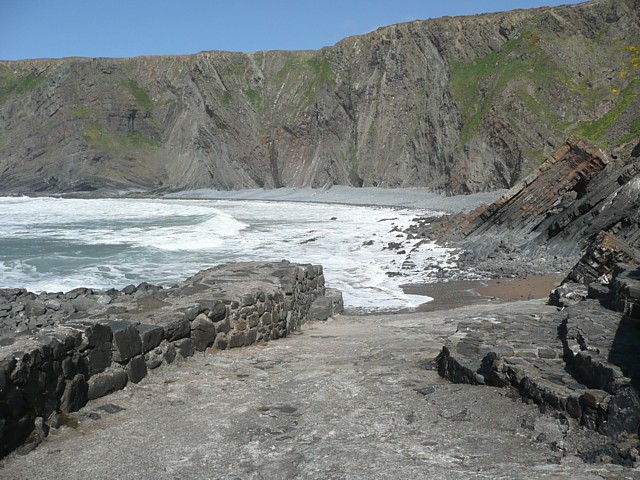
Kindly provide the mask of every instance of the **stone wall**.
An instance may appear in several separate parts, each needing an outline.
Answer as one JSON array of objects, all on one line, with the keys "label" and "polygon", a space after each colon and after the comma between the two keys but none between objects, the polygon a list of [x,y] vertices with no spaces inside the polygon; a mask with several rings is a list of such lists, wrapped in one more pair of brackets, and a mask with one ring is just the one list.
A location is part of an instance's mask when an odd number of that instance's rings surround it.
[{"label": "stone wall", "polygon": [[[315,265],[297,265],[285,261],[277,263],[242,263],[226,265],[202,271],[179,285],[168,289],[146,285],[97,293],[83,288],[82,293],[36,295],[20,290],[5,291],[4,300],[13,299],[13,303],[3,303],[3,328],[0,332],[0,457],[22,445],[23,449],[35,448],[50,429],[58,426],[65,412],[77,411],[88,401],[142,380],[150,370],[192,355],[197,351],[240,347],[285,337],[311,318],[327,319],[341,303],[340,293],[334,290],[329,297],[325,296],[323,268]],[[80,303],[90,306],[82,311],[76,308]],[[57,307],[54,311],[46,307],[47,303]],[[33,308],[41,302],[43,308]]]}]

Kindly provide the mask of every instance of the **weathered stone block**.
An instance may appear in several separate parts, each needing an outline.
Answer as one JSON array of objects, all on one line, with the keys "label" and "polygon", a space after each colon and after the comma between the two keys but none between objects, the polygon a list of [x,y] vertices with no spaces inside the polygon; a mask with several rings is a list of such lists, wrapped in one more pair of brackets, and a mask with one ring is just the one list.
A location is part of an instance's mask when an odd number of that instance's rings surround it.
[{"label": "weathered stone block", "polygon": [[224,319],[227,313],[226,306],[222,301],[218,300],[199,300],[199,304],[201,305],[202,309],[212,321],[216,322]]},{"label": "weathered stone block", "polygon": [[258,325],[260,317],[259,316],[257,312],[255,312],[250,314],[247,318],[247,322],[250,329],[254,328]]},{"label": "weathered stone block", "polygon": [[194,345],[192,339],[188,338],[183,338],[173,342],[175,346],[177,352],[181,357],[186,358],[193,356],[195,352]]},{"label": "weathered stone block", "polygon": [[222,350],[226,349],[228,345],[228,340],[227,335],[225,332],[222,332],[218,333],[214,342],[214,348]]},{"label": "weathered stone block", "polygon": [[193,341],[194,347],[197,351],[203,351],[213,343],[216,337],[216,330],[214,322],[205,315],[200,313],[191,324],[191,337]]},{"label": "weathered stone block", "polygon": [[261,324],[264,325],[270,325],[272,322],[272,314],[269,312],[265,312],[260,319]]},{"label": "weathered stone block", "polygon": [[332,298],[323,296],[315,299],[315,300],[310,307],[308,316],[312,320],[317,320],[324,321],[328,319],[332,314],[332,310],[333,304]]},{"label": "weathered stone block", "polygon": [[164,338],[170,342],[183,338],[188,336],[190,332],[190,323],[187,319],[183,314],[179,314],[176,318],[168,322],[164,327]]},{"label": "weathered stone block", "polygon": [[128,379],[126,371],[121,368],[114,368],[98,374],[90,378],[88,382],[88,399],[90,400],[102,397],[110,393],[121,389],[126,386]]},{"label": "weathered stone block", "polygon": [[231,329],[230,321],[229,317],[227,317],[223,319],[223,320],[215,322],[214,323],[217,332],[219,332],[228,333]]},{"label": "weathered stone block", "polygon": [[156,348],[162,342],[164,334],[164,329],[160,326],[151,325],[147,325],[141,324],[136,327],[140,336],[142,345],[142,352],[146,353]]},{"label": "weathered stone block", "polygon": [[60,404],[60,410],[64,412],[73,412],[77,411],[87,403],[88,399],[88,386],[84,375],[78,374],[71,381],[67,382]]},{"label": "weathered stone block", "polygon": [[252,294],[244,294],[241,298],[241,303],[242,307],[252,306],[255,305],[256,301],[256,296]]},{"label": "weathered stone block", "polygon": [[174,361],[176,353],[175,346],[167,341],[163,340],[160,345],[151,351],[145,354],[144,356],[148,369],[153,369],[158,367],[164,362],[168,363],[172,363]]},{"label": "weathered stone block", "polygon": [[256,329],[252,329],[247,332],[246,331],[244,346],[247,346],[252,344],[255,343],[257,336],[257,331]]},{"label": "weathered stone block", "polygon": [[139,333],[136,327],[133,323],[125,321],[112,321],[107,324],[113,333],[113,341],[112,346],[113,356],[113,360],[120,363],[125,362],[131,358],[142,353],[142,345]]},{"label": "weathered stone block", "polygon": [[199,305],[201,304],[195,304],[197,305],[193,305],[186,307],[178,309],[178,311],[184,314],[186,319],[191,322],[192,321],[203,311],[203,306]]},{"label": "weathered stone block", "polygon": [[101,372],[111,365],[112,359],[112,342],[106,342],[93,348],[86,353],[88,372],[90,376]]},{"label": "weathered stone block", "polygon": [[129,380],[133,383],[137,383],[141,381],[147,374],[147,366],[145,360],[143,356],[138,356],[131,359],[127,366],[127,373]]},{"label": "weathered stone block", "polygon": [[229,339],[228,347],[230,348],[234,348],[244,346],[245,338],[245,333],[243,332],[236,332],[232,333]]}]

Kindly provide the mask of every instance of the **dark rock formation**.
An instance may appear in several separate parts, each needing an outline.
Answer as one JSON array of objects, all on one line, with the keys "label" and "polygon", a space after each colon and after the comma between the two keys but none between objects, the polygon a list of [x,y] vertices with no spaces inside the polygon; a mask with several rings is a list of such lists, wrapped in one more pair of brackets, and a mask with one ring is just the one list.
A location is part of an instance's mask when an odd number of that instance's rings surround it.
[{"label": "dark rock formation", "polygon": [[637,71],[632,68],[621,75],[621,61],[630,66],[633,54],[624,47],[640,45],[639,0],[596,0],[576,5],[457,18],[417,21],[383,28],[318,51],[234,53],[205,52],[190,56],[146,57],[128,59],[78,58],[0,62],[0,192],[86,192],[95,194],[99,189],[186,189],[208,187],[222,189],[344,185],[393,187],[426,186],[436,191],[462,193],[510,187],[536,168],[549,152],[572,133],[627,154],[637,144],[639,103]]},{"label": "dark rock formation", "polygon": [[[281,338],[296,330],[310,318],[309,311],[328,316],[339,311],[341,296],[337,290],[325,292],[322,266],[295,265],[285,261],[279,263],[243,263],[219,266],[199,273],[177,286],[165,290],[145,284],[120,291],[94,292],[84,289],[56,295],[58,310],[75,311],[71,307],[81,295],[94,306],[87,311],[60,315],[46,307],[29,311],[39,322],[24,321],[25,303],[38,301],[37,295],[21,290],[3,290],[2,295],[5,315],[0,334],[0,457],[14,449],[29,436],[40,419],[62,412],[75,412],[89,401],[143,380],[149,370],[212,347],[220,349],[239,347]],[[54,301],[43,293],[42,304],[49,305]],[[35,438],[28,448],[35,448],[42,438]],[[152,292],[149,297],[136,295],[143,291]],[[317,298],[322,299],[319,306],[314,305]],[[110,301],[99,301],[106,295]]]}]

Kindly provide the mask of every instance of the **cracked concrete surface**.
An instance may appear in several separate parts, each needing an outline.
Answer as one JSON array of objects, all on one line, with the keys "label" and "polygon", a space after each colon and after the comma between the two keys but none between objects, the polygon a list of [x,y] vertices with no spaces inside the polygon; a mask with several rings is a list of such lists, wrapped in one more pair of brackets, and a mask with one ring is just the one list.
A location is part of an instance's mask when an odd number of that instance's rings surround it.
[{"label": "cracked concrete surface", "polygon": [[281,340],[247,348],[201,353],[193,358],[156,370],[141,382],[109,396],[91,402],[25,457],[14,453],[0,463],[0,476],[4,479],[35,478],[59,479],[102,478],[142,479],[205,478],[273,479],[288,478],[348,479],[485,478],[640,478],[638,470],[609,464],[584,464],[576,455],[582,441],[593,441],[593,433],[509,396],[509,390],[450,383],[440,378],[431,365],[447,337],[455,332],[457,322],[466,316],[495,311],[508,315],[522,310],[523,302],[499,305],[478,305],[440,312],[366,316],[339,316],[324,323],[307,323],[301,332]]}]

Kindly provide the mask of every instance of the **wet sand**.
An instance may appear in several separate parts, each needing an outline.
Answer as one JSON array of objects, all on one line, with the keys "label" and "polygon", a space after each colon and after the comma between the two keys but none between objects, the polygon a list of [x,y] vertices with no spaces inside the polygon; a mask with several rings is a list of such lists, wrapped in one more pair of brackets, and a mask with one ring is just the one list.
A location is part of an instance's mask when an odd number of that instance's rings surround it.
[{"label": "wet sand", "polygon": [[561,283],[563,276],[557,275],[545,275],[541,276],[531,276],[523,279],[519,278],[505,278],[486,280],[458,280],[425,284],[411,284],[403,285],[403,291],[407,294],[428,296],[434,299],[421,305],[414,311],[426,312],[451,309],[470,305],[496,303],[521,300],[543,299],[547,298],[551,290]]}]

